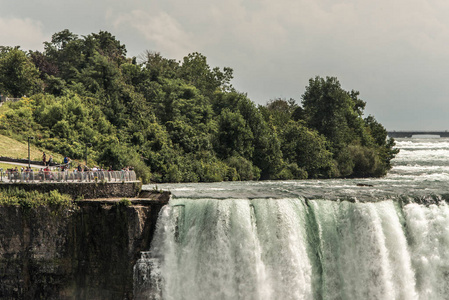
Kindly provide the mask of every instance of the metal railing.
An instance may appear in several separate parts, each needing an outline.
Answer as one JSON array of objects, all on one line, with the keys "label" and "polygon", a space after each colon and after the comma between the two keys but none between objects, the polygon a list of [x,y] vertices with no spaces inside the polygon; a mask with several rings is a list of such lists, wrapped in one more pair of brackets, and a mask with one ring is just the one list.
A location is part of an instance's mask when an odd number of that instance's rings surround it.
[{"label": "metal railing", "polygon": [[11,98],[8,97],[4,98],[6,103],[6,101],[16,102],[21,100],[23,98]]},{"label": "metal railing", "polygon": [[2,104],[7,102],[9,101],[10,102],[16,102],[21,100],[23,98],[14,98],[4,97],[0,97],[0,106],[4,105]]},{"label": "metal railing", "polygon": [[8,102],[6,101],[12,102],[16,102],[21,100],[23,98],[12,98],[4,97],[0,97],[0,108],[3,104],[4,103]]},{"label": "metal railing", "polygon": [[32,171],[22,171],[24,172],[12,171],[0,172],[0,182],[26,182],[30,183],[37,182],[125,182],[136,181],[136,175],[134,171],[92,171],[80,172],[67,170],[65,171],[40,171],[36,172]]}]

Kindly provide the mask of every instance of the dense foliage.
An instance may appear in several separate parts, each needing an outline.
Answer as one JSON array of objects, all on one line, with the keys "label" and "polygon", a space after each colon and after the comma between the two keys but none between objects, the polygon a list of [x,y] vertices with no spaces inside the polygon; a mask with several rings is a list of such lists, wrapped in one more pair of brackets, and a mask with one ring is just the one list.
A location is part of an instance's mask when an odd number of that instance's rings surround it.
[{"label": "dense foliage", "polygon": [[72,207],[73,205],[73,201],[69,195],[61,194],[56,190],[54,190],[48,193],[41,193],[37,191],[27,191],[20,189],[14,188],[9,189],[4,189],[0,190],[0,206],[19,206],[24,209],[35,208],[41,206],[46,206],[54,209]]},{"label": "dense foliage", "polygon": [[387,138],[386,129],[371,116],[363,118],[364,102],[358,98],[358,92],[343,90],[336,78],[311,78],[299,106],[294,100],[275,99],[262,106],[257,106],[243,93],[236,91],[231,84],[233,73],[231,68],[211,68],[202,54],[193,52],[180,61],[164,58],[159,53],[145,52],[139,59],[126,57],[126,48],[107,31],[82,37],[65,30],[53,35],[51,42],[45,42],[45,51],[25,53],[18,48],[0,47],[0,91],[5,95],[17,97],[27,95],[21,101],[9,104],[9,108],[0,115],[0,133],[20,139],[36,135],[35,144],[82,161],[88,149],[91,164],[96,163],[117,168],[132,166],[144,181],[168,182],[349,177],[383,176],[391,168],[390,162],[396,153],[393,140]]}]

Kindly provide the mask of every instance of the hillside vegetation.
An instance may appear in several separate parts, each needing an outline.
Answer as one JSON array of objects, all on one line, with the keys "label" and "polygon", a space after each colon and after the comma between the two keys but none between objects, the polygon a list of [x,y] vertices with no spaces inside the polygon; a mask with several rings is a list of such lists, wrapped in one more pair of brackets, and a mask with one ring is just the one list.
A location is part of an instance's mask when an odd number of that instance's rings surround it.
[{"label": "hillside vegetation", "polygon": [[[28,145],[27,140],[23,141],[19,141],[9,137],[0,134],[0,156],[8,157],[12,158],[23,159],[28,158]],[[47,150],[38,149],[34,144],[30,144],[30,159],[36,161],[42,161],[42,152],[46,151],[48,156],[52,155],[55,161],[59,161],[62,162],[63,156],[57,153],[54,153]]]},{"label": "hillside vegetation", "polygon": [[242,92],[236,91],[232,86],[233,72],[231,68],[210,67],[205,56],[199,53],[190,53],[180,61],[164,58],[158,53],[146,51],[138,59],[126,57],[126,48],[110,33],[102,31],[81,37],[65,29],[53,35],[51,41],[45,43],[44,52],[24,52],[20,48],[0,47],[0,90],[4,95],[23,97],[21,101],[4,105],[0,110],[0,134],[24,141],[28,135],[36,137],[32,142],[37,146],[77,159],[82,159],[87,148],[92,162],[117,169],[126,166],[133,166],[143,182],[189,182],[206,181],[384,176],[391,167],[390,162],[396,153],[393,140],[388,140],[385,128],[372,116],[364,117],[363,112],[365,105],[356,91],[344,91],[335,77],[311,78],[299,104],[292,99],[270,99],[266,105],[257,106]]}]

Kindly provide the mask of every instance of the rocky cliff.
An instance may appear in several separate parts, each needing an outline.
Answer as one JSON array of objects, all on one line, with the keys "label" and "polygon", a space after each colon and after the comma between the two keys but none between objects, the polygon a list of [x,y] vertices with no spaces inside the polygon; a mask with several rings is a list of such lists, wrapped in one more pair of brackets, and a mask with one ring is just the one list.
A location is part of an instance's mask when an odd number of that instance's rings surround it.
[{"label": "rocky cliff", "polygon": [[133,199],[127,200],[113,199],[77,201],[74,207],[54,209],[48,207],[28,208],[17,206],[0,206],[0,299],[133,299],[133,266],[138,258],[140,251],[149,249],[149,247],[159,211],[168,200],[170,194],[160,193],[150,199]]}]

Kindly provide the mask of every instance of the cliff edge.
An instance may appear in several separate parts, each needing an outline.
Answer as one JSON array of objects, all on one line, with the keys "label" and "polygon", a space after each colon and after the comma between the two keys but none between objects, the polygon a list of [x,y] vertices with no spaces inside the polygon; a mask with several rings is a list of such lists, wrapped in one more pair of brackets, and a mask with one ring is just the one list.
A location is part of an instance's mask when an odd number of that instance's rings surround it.
[{"label": "cliff edge", "polygon": [[115,198],[99,199],[89,199],[78,201],[70,208],[53,208],[42,206],[35,208],[26,208],[19,206],[0,206],[0,299],[133,299],[133,266],[138,258],[140,251],[149,249],[160,208],[168,202],[171,193],[152,191],[134,198],[124,199]]}]

